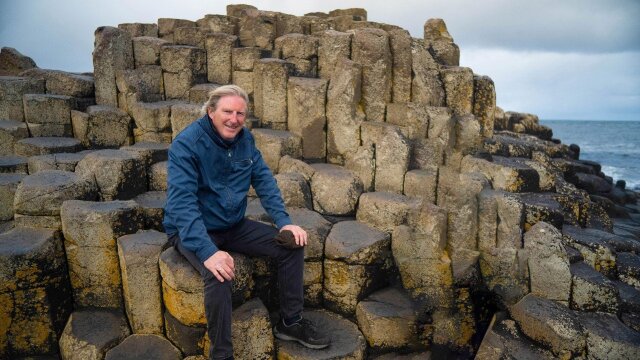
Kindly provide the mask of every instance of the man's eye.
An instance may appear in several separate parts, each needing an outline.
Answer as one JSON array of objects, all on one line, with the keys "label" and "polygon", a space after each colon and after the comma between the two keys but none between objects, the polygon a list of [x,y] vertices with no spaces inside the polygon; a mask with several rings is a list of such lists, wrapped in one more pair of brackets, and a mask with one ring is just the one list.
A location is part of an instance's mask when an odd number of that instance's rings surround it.
[{"label": "man's eye", "polygon": [[245,116],[245,113],[243,112],[238,112],[237,115],[243,117]]}]

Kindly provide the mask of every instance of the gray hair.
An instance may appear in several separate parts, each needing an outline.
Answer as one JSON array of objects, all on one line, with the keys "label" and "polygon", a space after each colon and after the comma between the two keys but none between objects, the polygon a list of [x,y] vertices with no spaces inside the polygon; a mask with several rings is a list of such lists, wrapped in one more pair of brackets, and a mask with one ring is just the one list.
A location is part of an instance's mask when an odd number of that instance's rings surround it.
[{"label": "gray hair", "polygon": [[216,110],[218,102],[222,97],[229,96],[237,96],[243,98],[248,108],[249,99],[247,93],[240,87],[236,85],[224,85],[212,90],[208,94],[208,100],[204,104],[202,108],[202,113],[207,113],[208,109]]}]

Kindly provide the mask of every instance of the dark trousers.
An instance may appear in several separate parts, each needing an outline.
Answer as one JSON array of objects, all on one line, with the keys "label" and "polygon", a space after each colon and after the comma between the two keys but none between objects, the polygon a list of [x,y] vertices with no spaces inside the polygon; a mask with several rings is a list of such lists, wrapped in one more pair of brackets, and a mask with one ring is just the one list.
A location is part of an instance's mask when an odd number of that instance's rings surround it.
[{"label": "dark trousers", "polygon": [[[292,250],[277,245],[273,239],[277,233],[277,229],[262,223],[246,219],[226,231],[209,233],[210,240],[221,250],[241,253],[251,256],[266,256],[277,259],[280,312],[282,317],[288,319],[297,317],[301,314],[303,307],[303,284],[304,252],[303,248]],[[224,359],[233,355],[233,350],[231,334],[232,294],[230,281],[220,282],[200,261],[194,253],[184,247],[177,234],[171,240],[176,248],[201,274],[204,282],[204,291],[205,313],[207,320],[209,341],[211,345],[209,359]]]}]

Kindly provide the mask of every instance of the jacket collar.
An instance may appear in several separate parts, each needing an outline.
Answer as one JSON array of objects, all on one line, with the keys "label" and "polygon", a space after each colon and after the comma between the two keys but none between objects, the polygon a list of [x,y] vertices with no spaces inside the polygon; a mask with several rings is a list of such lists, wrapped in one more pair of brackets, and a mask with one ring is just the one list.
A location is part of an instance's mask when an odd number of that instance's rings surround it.
[{"label": "jacket collar", "polygon": [[243,128],[233,140],[229,141],[222,138],[218,133],[213,126],[211,118],[206,113],[203,117],[198,120],[198,122],[200,125],[215,144],[223,148],[227,149],[233,146],[243,137],[246,130]]}]

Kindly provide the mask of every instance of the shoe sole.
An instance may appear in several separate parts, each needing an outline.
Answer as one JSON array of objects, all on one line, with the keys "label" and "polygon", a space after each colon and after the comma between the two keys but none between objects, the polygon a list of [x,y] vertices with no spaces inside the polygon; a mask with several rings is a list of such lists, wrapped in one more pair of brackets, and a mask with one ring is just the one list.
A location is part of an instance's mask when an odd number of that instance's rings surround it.
[{"label": "shoe sole", "polygon": [[274,328],[274,336],[279,339],[289,341],[295,341],[308,348],[319,350],[317,349],[323,349],[329,346],[329,344],[322,344],[318,345],[310,344],[301,340],[282,333],[279,333],[275,327]]}]

